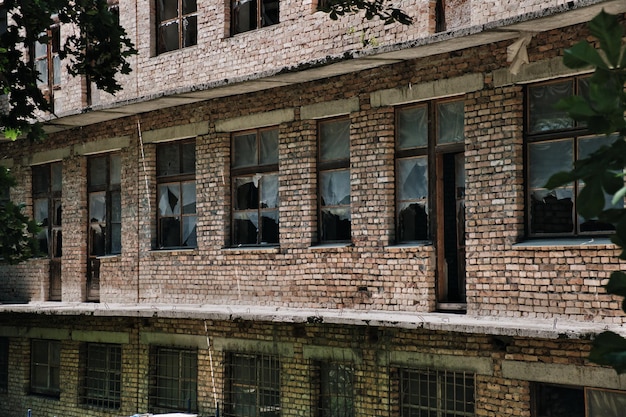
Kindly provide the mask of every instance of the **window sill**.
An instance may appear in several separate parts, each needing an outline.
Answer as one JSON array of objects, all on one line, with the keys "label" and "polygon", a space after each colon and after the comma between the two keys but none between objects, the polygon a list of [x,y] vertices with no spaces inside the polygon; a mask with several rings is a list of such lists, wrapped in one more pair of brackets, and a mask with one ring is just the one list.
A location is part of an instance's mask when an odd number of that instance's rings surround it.
[{"label": "window sill", "polygon": [[116,259],[121,258],[121,254],[110,254],[108,255],[96,256],[95,259],[101,260]]},{"label": "window sill", "polygon": [[552,248],[557,247],[577,247],[600,246],[615,246],[610,240],[610,238],[604,237],[598,238],[588,237],[573,237],[569,238],[544,238],[530,239],[514,244],[513,243],[513,248],[533,248],[548,247]]},{"label": "window sill", "polygon": [[150,250],[150,253],[156,254],[161,253],[165,254],[167,253],[169,254],[181,252],[182,253],[186,253],[198,251],[197,250],[196,246],[192,248],[165,248],[161,249],[159,248]]},{"label": "window sill", "polygon": [[416,241],[414,242],[409,242],[401,243],[390,245],[385,247],[385,249],[390,250],[397,250],[417,248],[428,247],[432,247],[434,242],[430,241]]},{"label": "window sill", "polygon": [[352,242],[339,242],[335,243],[325,243],[311,246],[307,249],[317,251],[322,251],[330,249],[337,249],[342,248],[353,247],[354,246]]},{"label": "window sill", "polygon": [[227,252],[233,254],[241,254],[246,253],[244,254],[257,253],[279,253],[281,248],[277,245],[259,245],[257,246],[240,246],[228,247],[222,248],[222,251]]}]

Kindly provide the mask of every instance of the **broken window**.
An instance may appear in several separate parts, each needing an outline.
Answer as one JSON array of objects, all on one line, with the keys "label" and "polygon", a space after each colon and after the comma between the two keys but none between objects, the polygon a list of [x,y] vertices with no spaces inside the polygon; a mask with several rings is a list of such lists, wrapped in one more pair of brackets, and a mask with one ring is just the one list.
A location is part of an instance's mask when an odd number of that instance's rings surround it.
[{"label": "broken window", "polygon": [[320,122],[318,126],[319,140],[318,175],[319,199],[319,206],[320,242],[349,242],[351,238],[350,177],[350,120],[346,118],[338,119]]},{"label": "broken window", "polygon": [[[552,190],[545,188],[545,184],[552,175],[558,172],[572,170],[575,161],[588,156],[602,146],[608,146],[617,139],[617,135],[609,136],[595,136],[589,135],[584,125],[576,122],[568,116],[567,112],[555,108],[555,104],[560,100],[575,94],[586,94],[587,78],[570,78],[570,79],[533,85],[527,88],[526,150],[528,203],[528,227],[530,236],[553,235],[571,236],[575,235],[605,233],[615,230],[612,225],[593,219],[585,219],[576,215],[577,196],[583,185],[582,183],[571,183]],[[612,207],[610,196],[606,195],[606,207]],[[613,206],[618,209],[623,207],[623,200]]]},{"label": "broken window", "polygon": [[279,23],[279,0],[231,0],[231,34],[233,35],[263,27],[274,25]]},{"label": "broken window", "polygon": [[51,258],[59,258],[62,254],[62,206],[61,202],[62,180],[62,166],[61,162],[56,162],[32,167],[33,207],[35,221],[42,227],[37,236],[40,252],[47,255]]},{"label": "broken window", "polygon": [[195,157],[195,140],[190,141],[181,141],[159,144],[157,148],[157,179],[158,187],[157,192],[158,214],[158,248],[197,247],[196,227],[197,221],[196,206]]},{"label": "broken window", "polygon": [[121,176],[121,168],[120,155],[116,154],[90,157],[88,161],[89,225],[89,255],[93,257],[121,253],[121,196],[120,192]]},{"label": "broken window", "polygon": [[61,83],[61,60],[59,55],[60,47],[60,26],[57,24],[52,26],[45,32],[41,33],[34,46],[33,57],[36,69],[38,73],[38,83],[40,87],[45,89],[49,95],[53,88],[57,86]]},{"label": "broken window", "polygon": [[157,54],[192,46],[197,44],[197,21],[198,17],[196,0],[157,0],[158,31],[157,44]]},{"label": "broken window", "polygon": [[233,206],[232,227],[233,235],[232,239],[233,245],[277,244],[279,240],[278,189],[278,128],[260,129],[234,134],[232,140],[232,176],[233,186],[232,190]]}]

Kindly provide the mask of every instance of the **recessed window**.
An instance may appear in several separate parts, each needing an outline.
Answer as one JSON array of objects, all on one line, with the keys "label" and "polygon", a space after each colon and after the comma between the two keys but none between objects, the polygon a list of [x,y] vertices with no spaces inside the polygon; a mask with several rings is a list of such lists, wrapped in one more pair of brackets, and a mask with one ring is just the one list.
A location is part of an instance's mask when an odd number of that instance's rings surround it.
[{"label": "recessed window", "polygon": [[0,337],[0,393],[7,393],[8,391],[9,362],[9,342],[8,338],[4,337]]},{"label": "recessed window", "polygon": [[192,248],[197,246],[196,226],[197,222],[196,208],[195,153],[195,140],[164,143],[157,146],[157,182],[158,188],[157,192],[158,212],[158,248]]},{"label": "recessed window", "polygon": [[32,340],[31,345],[31,370],[30,391],[33,393],[51,396],[59,398],[60,390],[60,355],[61,345],[59,341],[43,340]]},{"label": "recessed window", "polygon": [[56,24],[49,28],[46,32],[42,33],[34,45],[33,52],[33,58],[38,75],[38,85],[42,88],[49,92],[61,83],[61,60],[59,55],[60,47],[60,25]]},{"label": "recessed window", "polygon": [[197,23],[198,17],[196,0],[157,0],[158,33],[157,42],[157,53],[162,53],[183,48],[197,44]]},{"label": "recessed window", "polygon": [[197,362],[197,350],[193,349],[173,348],[155,346],[151,348],[150,373],[150,407],[152,413],[185,412],[195,412],[197,408],[197,379],[198,375]]},{"label": "recessed window", "polygon": [[121,195],[120,191],[121,177],[121,161],[119,153],[90,157],[88,161],[88,187],[90,232],[89,239],[89,255],[93,257],[121,253]]},{"label": "recessed window", "polygon": [[278,181],[278,128],[244,132],[235,134],[232,139],[232,193],[233,201],[232,228],[233,234],[232,241],[234,245],[278,244],[279,240]]},{"label": "recessed window", "polygon": [[254,354],[245,354],[229,353],[227,357],[227,375],[224,416],[229,417],[280,417],[281,413],[280,398],[280,366],[278,358],[272,355]]},{"label": "recessed window", "polygon": [[425,416],[444,417],[465,417],[474,416],[475,404],[475,397],[474,374],[463,372],[456,372],[441,370],[418,370],[402,369],[400,373],[400,413],[402,417]]},{"label": "recessed window", "polygon": [[585,417],[585,406],[584,391],[582,387],[555,385],[538,383],[532,385],[533,409],[533,417],[551,417],[555,416],[574,417]]},{"label": "recessed window", "polygon": [[32,166],[32,185],[33,195],[34,217],[35,221],[41,226],[41,230],[37,237],[39,242],[39,248],[40,252],[53,258],[61,257],[62,253],[62,233],[61,229],[62,221],[62,206],[61,202],[62,180],[62,165],[59,161],[54,163]]},{"label": "recessed window", "polygon": [[318,388],[318,398],[317,405],[319,417],[355,417],[354,398],[354,370],[352,365],[334,362],[319,362],[316,368],[319,373],[319,377],[317,382]]},{"label": "recessed window", "polygon": [[321,243],[336,242],[347,242],[351,241],[350,172],[350,120],[346,118],[324,121],[318,124],[319,145],[318,164],[319,210],[319,234]]},{"label": "recessed window", "polygon": [[97,407],[111,409],[119,409],[121,402],[121,373],[122,367],[121,350],[121,346],[112,344],[89,343],[81,347],[81,358],[83,370],[83,377],[80,389],[80,399],[82,404]]},{"label": "recessed window", "polygon": [[[566,112],[555,108],[556,103],[560,100],[574,95],[585,95],[587,87],[587,78],[577,77],[569,79],[531,85],[527,87],[526,114],[526,156],[528,204],[527,211],[529,236],[570,236],[609,233],[615,229],[611,224],[603,223],[595,219],[585,219],[576,214],[577,197],[583,185],[582,183],[573,183],[551,190],[545,188],[548,179],[557,172],[571,170],[577,160],[587,157],[602,146],[609,146],[618,136],[590,135],[583,124],[576,123]],[[611,197],[607,195],[605,207],[612,207]],[[614,208],[622,208],[624,203],[620,201]]]},{"label": "recessed window", "polygon": [[231,0],[231,34],[233,35],[263,27],[274,25],[279,23],[279,0]]}]

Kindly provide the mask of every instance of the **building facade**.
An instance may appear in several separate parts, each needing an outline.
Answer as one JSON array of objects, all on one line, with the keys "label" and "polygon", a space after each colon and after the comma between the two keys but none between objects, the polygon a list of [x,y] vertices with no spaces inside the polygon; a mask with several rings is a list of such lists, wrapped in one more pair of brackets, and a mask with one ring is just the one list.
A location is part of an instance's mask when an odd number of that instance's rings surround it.
[{"label": "building facade", "polygon": [[[586,25],[602,8],[626,21],[624,1],[449,1],[407,0],[399,4],[416,20],[412,26],[388,26],[353,15],[333,22],[311,2],[257,0],[245,2],[121,0],[111,3],[139,51],[131,75],[119,77],[125,89],[115,98],[86,87],[83,80],[70,78],[52,55],[47,54],[48,85],[58,117],[47,116],[48,137],[40,143],[0,141],[0,160],[19,181],[8,195],[44,226],[38,236],[42,256],[14,266],[0,263],[0,415],[113,417],[152,413],[269,417],[310,416],[620,416],[626,407],[626,378],[586,360],[593,336],[609,328],[624,335],[621,299],[606,294],[602,285],[620,267],[617,247],[610,243],[611,226],[575,215],[578,183],[552,191],[542,187],[551,174],[567,168],[612,138],[594,137],[552,106],[562,97],[584,92],[589,71],[574,71],[562,65],[562,50],[590,36]],[[62,25],[54,29],[61,40],[67,35]]]}]

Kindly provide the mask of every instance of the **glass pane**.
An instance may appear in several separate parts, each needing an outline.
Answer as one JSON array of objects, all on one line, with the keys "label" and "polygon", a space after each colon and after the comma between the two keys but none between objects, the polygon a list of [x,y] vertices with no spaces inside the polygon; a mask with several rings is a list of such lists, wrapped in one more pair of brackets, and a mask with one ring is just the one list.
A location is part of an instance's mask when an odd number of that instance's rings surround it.
[{"label": "glass pane", "polygon": [[233,25],[233,33],[236,34],[255,29],[257,28],[257,1],[248,1],[244,2],[235,0],[231,0]]},{"label": "glass pane", "polygon": [[160,218],[160,229],[161,233],[160,240],[160,247],[173,247],[180,246],[180,229],[181,227],[179,218],[175,217]]},{"label": "glass pane", "polygon": [[460,143],[464,142],[464,101],[453,101],[455,102],[441,103],[437,105],[438,135],[437,144]]},{"label": "glass pane", "polygon": [[570,128],[574,126],[574,123],[565,110],[558,110],[554,107],[559,100],[573,95],[573,81],[570,80],[565,82],[536,86],[528,88],[529,114],[529,130],[531,133]]},{"label": "glass pane", "polygon": [[34,194],[46,194],[49,192],[50,178],[50,169],[48,165],[44,165],[40,166],[32,166],[32,185]]},{"label": "glass pane", "polygon": [[115,192],[111,192],[111,221],[114,222],[121,222],[121,195],[119,191]]},{"label": "glass pane", "polygon": [[321,222],[322,223],[321,236],[322,241],[349,241],[351,238],[351,215],[350,208],[325,208],[321,210],[322,217]]},{"label": "glass pane", "polygon": [[278,129],[272,129],[274,130],[262,131],[260,135],[260,159],[259,164],[261,165],[274,164],[278,163]]},{"label": "glass pane", "polygon": [[89,211],[90,223],[99,223],[106,224],[106,195],[104,191],[99,193],[90,193],[89,198]]},{"label": "glass pane", "polygon": [[182,143],[182,166],[181,173],[186,173],[190,174],[195,173],[196,153],[196,146],[195,142]]},{"label": "glass pane", "polygon": [[279,0],[262,0],[262,26],[268,26],[273,25],[279,23]]},{"label": "glass pane", "polygon": [[48,60],[46,59],[42,59],[37,61],[36,62],[36,68],[38,72],[38,84],[41,85],[48,85]]},{"label": "glass pane", "polygon": [[278,207],[278,174],[271,174],[262,176],[262,183],[260,199],[260,208],[274,208]]},{"label": "glass pane", "polygon": [[325,206],[346,205],[350,205],[350,170],[338,170],[336,171],[330,171],[320,172],[320,185],[321,205]]},{"label": "glass pane", "polygon": [[192,214],[196,213],[196,186],[195,182],[186,182],[182,184],[183,203],[182,212],[184,214]]},{"label": "glass pane", "polygon": [[398,209],[398,239],[402,242],[424,240],[428,239],[429,235],[428,218],[428,207],[426,201],[422,201],[418,202],[404,202],[399,204]]},{"label": "glass pane", "polygon": [[397,114],[398,118],[397,125],[397,149],[401,150],[419,147],[426,147],[428,143],[428,113],[426,107],[400,109]]},{"label": "glass pane", "polygon": [[117,254],[121,253],[122,246],[121,243],[121,224],[115,223],[111,225],[111,254]]},{"label": "glass pane", "polygon": [[183,239],[182,246],[197,247],[197,241],[196,226],[197,220],[196,216],[183,216]]},{"label": "glass pane", "polygon": [[158,201],[159,215],[164,216],[175,215],[180,214],[180,188],[178,184],[164,184],[158,186]]},{"label": "glass pane", "polygon": [[53,85],[57,86],[57,85],[61,84],[61,60],[60,56],[55,54],[52,59],[53,63]]},{"label": "glass pane", "polygon": [[257,147],[256,134],[254,133],[249,134],[234,136],[233,141],[233,167],[237,168],[240,167],[252,166],[257,165]]},{"label": "glass pane", "polygon": [[159,27],[159,53],[162,53],[178,49],[180,48],[179,41],[179,27],[178,21],[170,21]]},{"label": "glass pane", "polygon": [[48,368],[44,366],[33,366],[32,375],[33,379],[32,383],[34,387],[43,388],[48,388]]},{"label": "glass pane", "polygon": [[549,191],[544,189],[537,189],[531,193],[531,233],[572,233],[574,230],[574,221],[573,188],[561,188]]},{"label": "glass pane", "polygon": [[398,173],[397,171],[398,181],[398,187],[397,192],[399,201],[409,200],[424,199],[428,198],[428,161],[426,156],[414,158],[398,159],[397,163]]},{"label": "glass pane", "polygon": [[31,347],[32,351],[31,353],[32,359],[35,363],[44,364],[48,364],[48,343],[44,341],[33,341]]},{"label": "glass pane", "polygon": [[51,190],[54,192],[60,192],[62,189],[62,163],[59,162],[51,164]]},{"label": "glass pane", "polygon": [[197,44],[197,16],[188,16],[183,19],[183,30],[182,43],[183,41],[182,47],[192,46]]},{"label": "glass pane", "polygon": [[319,124],[320,134],[320,160],[323,161],[347,159],[350,155],[350,120],[341,120],[339,121],[325,122]]},{"label": "glass pane", "polygon": [[[34,50],[35,58],[39,58],[47,56],[47,41],[36,41]],[[43,36],[46,33],[42,33]]]},{"label": "glass pane", "polygon": [[[533,391],[538,416],[573,417],[585,417],[585,399],[583,388],[571,387],[554,386],[546,384],[538,384]],[[590,413],[589,417],[593,417]]]},{"label": "glass pane", "polygon": [[34,218],[37,223],[44,227],[49,225],[48,216],[48,199],[35,199],[34,202]]},{"label": "glass pane", "polygon": [[580,138],[578,140],[578,159],[583,159],[590,156],[594,152],[598,150],[603,146],[609,147],[617,138],[618,140],[618,135],[614,134],[609,136],[599,136]]},{"label": "glass pane", "polygon": [[277,209],[272,211],[262,211],[262,230],[261,243],[266,243],[273,244],[279,242],[279,214]]},{"label": "glass pane", "polygon": [[258,208],[259,201],[258,186],[259,176],[253,177],[241,177],[235,178],[235,202],[234,200],[235,210],[242,210]]},{"label": "glass pane", "polygon": [[62,204],[60,199],[57,199],[53,200],[54,209],[52,214],[54,215],[52,223],[55,226],[61,226],[62,224]]},{"label": "glass pane", "polygon": [[169,143],[167,144],[162,144],[157,146],[157,176],[175,175],[180,173],[180,168],[179,147],[177,143]]},{"label": "glass pane", "polygon": [[105,185],[107,178],[107,157],[93,157],[89,159],[89,176],[88,178],[90,186]]},{"label": "glass pane", "polygon": [[110,183],[116,185],[121,184],[121,159],[120,155],[111,155],[110,160]]},{"label": "glass pane", "polygon": [[255,212],[237,212],[233,214],[234,220],[234,233],[233,240],[235,245],[250,244],[257,244],[258,232],[258,214]]},{"label": "glass pane", "polygon": [[624,415],[624,410],[626,410],[626,392],[620,391],[607,391],[596,389],[587,389],[587,397],[588,417],[620,417]]},{"label": "glass pane", "polygon": [[551,176],[557,172],[570,170],[573,166],[573,140],[569,139],[563,140],[528,144],[529,170],[529,182],[531,188],[543,188]]},{"label": "glass pane", "polygon": [[183,14],[188,14],[193,13],[197,11],[197,1],[195,0],[183,0]]},{"label": "glass pane", "polygon": [[159,20],[160,22],[178,17],[178,0],[158,0],[159,10]]}]

